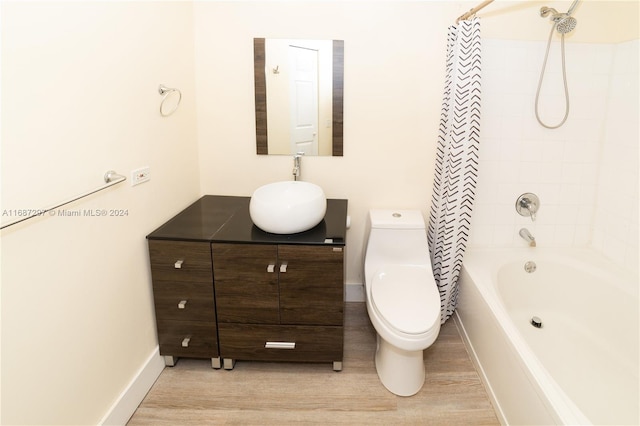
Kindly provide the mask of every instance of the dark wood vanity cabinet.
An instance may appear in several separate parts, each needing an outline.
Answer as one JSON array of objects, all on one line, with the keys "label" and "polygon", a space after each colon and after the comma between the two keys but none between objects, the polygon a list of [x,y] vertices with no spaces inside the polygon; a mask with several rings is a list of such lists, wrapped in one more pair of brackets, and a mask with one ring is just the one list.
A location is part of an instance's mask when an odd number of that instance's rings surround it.
[{"label": "dark wood vanity cabinet", "polygon": [[164,356],[167,365],[173,365],[176,357],[211,358],[213,368],[221,367],[218,348],[215,304],[212,283],[213,279],[210,243],[194,242],[151,240],[148,242],[152,277],[155,312],[160,354]]},{"label": "dark wood vanity cabinet", "polygon": [[327,200],[327,212],[323,221],[310,231],[289,235],[269,234],[257,228],[249,218],[249,197],[211,196],[207,194],[147,236],[148,241],[159,348],[167,365],[174,365],[177,357],[212,358],[212,367],[231,369],[237,360],[332,362],[334,370],[342,370],[344,299],[344,254],[346,227],[347,200]]},{"label": "dark wood vanity cabinet", "polygon": [[213,243],[212,248],[220,350],[226,368],[232,368],[233,360],[304,361],[317,362],[333,362],[336,370],[341,369],[343,345],[344,291],[344,258],[343,247],[334,246],[269,244],[241,244]]}]

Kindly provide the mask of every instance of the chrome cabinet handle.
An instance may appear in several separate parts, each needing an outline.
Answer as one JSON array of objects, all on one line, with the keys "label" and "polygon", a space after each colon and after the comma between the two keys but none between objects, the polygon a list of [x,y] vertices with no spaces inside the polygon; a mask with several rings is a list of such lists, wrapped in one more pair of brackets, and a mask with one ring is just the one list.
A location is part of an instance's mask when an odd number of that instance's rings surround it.
[{"label": "chrome cabinet handle", "polygon": [[287,271],[287,266],[289,266],[285,263],[282,263],[280,266],[280,272],[282,273],[286,273]]},{"label": "chrome cabinet handle", "polygon": [[185,309],[185,308],[187,301],[188,300],[181,300],[178,304],[178,309]]},{"label": "chrome cabinet handle", "polygon": [[181,345],[186,348],[189,346],[190,340],[191,338],[189,337],[185,337],[187,338],[184,338]]},{"label": "chrome cabinet handle", "polygon": [[271,342],[267,341],[266,343],[265,341],[265,349],[295,349],[295,342]]},{"label": "chrome cabinet handle", "polygon": [[275,270],[275,265],[274,263],[270,263],[267,267],[267,272],[269,273],[273,273]]},{"label": "chrome cabinet handle", "polygon": [[174,268],[177,269],[181,269],[184,261],[183,259],[179,259],[181,260],[177,260],[174,264]]}]

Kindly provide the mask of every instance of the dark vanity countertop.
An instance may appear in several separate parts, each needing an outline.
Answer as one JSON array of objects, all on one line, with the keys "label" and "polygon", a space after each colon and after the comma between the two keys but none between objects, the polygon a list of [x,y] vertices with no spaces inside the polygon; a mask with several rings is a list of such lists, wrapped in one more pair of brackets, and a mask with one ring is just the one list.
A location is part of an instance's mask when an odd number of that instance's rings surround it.
[{"label": "dark vanity countertop", "polygon": [[301,233],[281,235],[264,232],[255,226],[251,220],[249,213],[249,205],[250,197],[225,196],[205,195],[178,214],[147,236],[148,239],[161,240],[169,240],[215,242],[287,244],[320,244],[345,245],[346,232],[347,200],[341,199],[327,199],[327,211],[322,222],[310,230]]}]

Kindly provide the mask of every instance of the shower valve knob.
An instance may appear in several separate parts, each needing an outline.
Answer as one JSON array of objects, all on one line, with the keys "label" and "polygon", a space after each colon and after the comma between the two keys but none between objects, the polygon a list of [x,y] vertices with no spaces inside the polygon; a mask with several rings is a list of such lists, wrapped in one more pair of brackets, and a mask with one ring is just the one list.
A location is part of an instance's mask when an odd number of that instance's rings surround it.
[{"label": "shower valve knob", "polygon": [[527,216],[531,217],[532,221],[535,221],[537,212],[539,208],[540,204],[539,198],[535,194],[531,193],[524,193],[518,197],[515,206],[517,213],[523,216]]}]

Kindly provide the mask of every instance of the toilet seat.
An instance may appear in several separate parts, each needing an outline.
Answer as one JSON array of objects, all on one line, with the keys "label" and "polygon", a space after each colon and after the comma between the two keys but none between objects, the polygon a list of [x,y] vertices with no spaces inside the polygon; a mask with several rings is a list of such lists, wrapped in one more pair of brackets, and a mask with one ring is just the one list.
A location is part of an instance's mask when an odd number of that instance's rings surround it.
[{"label": "toilet seat", "polygon": [[412,335],[423,334],[429,331],[440,319],[440,297],[432,275],[427,267],[410,265],[386,265],[375,273],[371,285],[371,295],[372,303],[382,320],[390,327],[402,333]]}]

